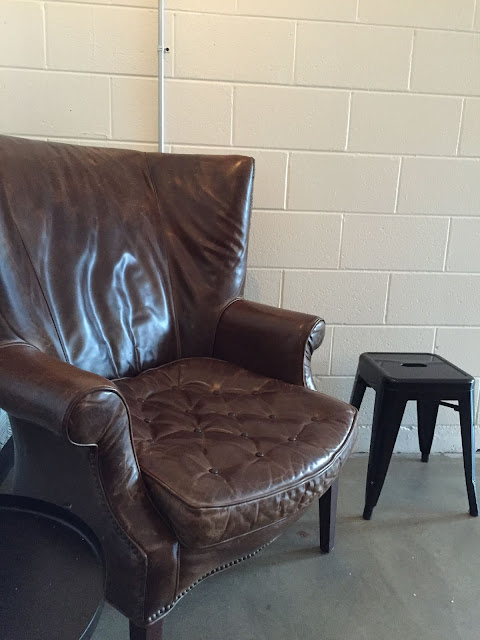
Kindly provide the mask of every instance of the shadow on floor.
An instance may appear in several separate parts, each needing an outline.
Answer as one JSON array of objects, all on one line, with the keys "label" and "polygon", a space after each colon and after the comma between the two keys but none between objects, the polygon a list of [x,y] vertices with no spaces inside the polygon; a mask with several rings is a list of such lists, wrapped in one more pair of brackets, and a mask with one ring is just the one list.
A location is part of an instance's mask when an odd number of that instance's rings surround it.
[{"label": "shadow on floor", "polygon": [[[480,558],[480,519],[469,518],[461,457],[434,455],[427,466],[416,457],[394,456],[381,498],[370,523],[361,519],[366,471],[366,455],[350,458],[341,477],[341,484],[336,549],[327,557],[318,552],[317,508],[313,508],[287,533],[258,556],[199,585],[167,616],[164,627],[166,640],[416,640],[477,640],[480,636],[480,609],[478,605]],[[107,605],[93,640],[128,640],[128,622],[117,612]]]},{"label": "shadow on floor", "polygon": [[[328,556],[318,552],[318,510],[314,507],[282,537],[253,559],[203,582],[187,595],[167,617],[164,626],[166,640],[419,640],[478,640],[480,636],[480,609],[478,604],[480,565],[480,519],[467,516],[467,500],[461,458],[434,454],[428,465],[420,463],[417,457],[394,456],[380,501],[370,522],[361,519],[367,456],[355,456],[348,461],[341,477],[336,549]],[[92,640],[128,640],[128,620],[107,604]]]}]

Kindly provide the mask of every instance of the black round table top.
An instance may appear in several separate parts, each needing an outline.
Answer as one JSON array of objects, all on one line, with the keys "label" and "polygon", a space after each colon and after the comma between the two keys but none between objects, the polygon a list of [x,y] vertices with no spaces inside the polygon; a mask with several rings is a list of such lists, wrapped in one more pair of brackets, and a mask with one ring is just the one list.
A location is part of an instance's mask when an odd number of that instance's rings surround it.
[{"label": "black round table top", "polygon": [[104,599],[104,568],[98,541],[82,521],[68,511],[42,501],[11,495],[0,495],[0,640],[85,640],[91,637],[102,608]]}]

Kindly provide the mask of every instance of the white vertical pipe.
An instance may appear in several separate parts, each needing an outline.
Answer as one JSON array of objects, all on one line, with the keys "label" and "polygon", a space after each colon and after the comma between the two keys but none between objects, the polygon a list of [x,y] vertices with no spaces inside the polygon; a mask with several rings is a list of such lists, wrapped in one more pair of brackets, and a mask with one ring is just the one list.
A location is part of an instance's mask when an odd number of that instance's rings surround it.
[{"label": "white vertical pipe", "polygon": [[165,56],[164,16],[165,6],[165,0],[159,0],[158,5],[158,148],[160,152],[164,152],[165,126],[165,119],[164,88],[165,66],[164,60]]}]

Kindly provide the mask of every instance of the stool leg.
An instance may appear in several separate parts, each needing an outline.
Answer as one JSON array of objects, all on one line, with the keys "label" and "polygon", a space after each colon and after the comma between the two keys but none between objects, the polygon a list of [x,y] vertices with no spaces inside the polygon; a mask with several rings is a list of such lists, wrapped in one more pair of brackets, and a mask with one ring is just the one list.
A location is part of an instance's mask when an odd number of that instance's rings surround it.
[{"label": "stool leg", "polygon": [[370,520],[372,515],[373,509],[376,505],[382,489],[405,408],[406,400],[400,393],[381,388],[376,393],[369,459],[367,476],[365,508],[363,514],[363,519]]},{"label": "stool leg", "polygon": [[351,405],[358,409],[360,408],[367,385],[365,381],[360,377],[357,372],[355,379],[351,395],[350,402]]},{"label": "stool leg", "polygon": [[319,512],[320,534],[320,548],[323,553],[328,553],[333,550],[335,539],[336,517],[338,493],[338,478],[336,478],[326,493],[321,496],[319,500]]},{"label": "stool leg", "polygon": [[475,437],[473,420],[474,390],[472,389],[470,393],[463,396],[459,399],[459,408],[464,466],[469,506],[470,515],[475,517],[478,516],[478,510],[475,480]]},{"label": "stool leg", "polygon": [[422,462],[428,462],[429,456],[431,449],[438,412],[439,406],[438,401],[426,400],[417,400],[417,412],[418,434]]}]

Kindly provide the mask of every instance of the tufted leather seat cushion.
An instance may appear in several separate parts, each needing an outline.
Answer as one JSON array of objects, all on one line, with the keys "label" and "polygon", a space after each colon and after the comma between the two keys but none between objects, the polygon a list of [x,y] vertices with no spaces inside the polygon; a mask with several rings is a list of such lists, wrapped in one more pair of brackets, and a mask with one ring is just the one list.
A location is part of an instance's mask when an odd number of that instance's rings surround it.
[{"label": "tufted leather seat cushion", "polygon": [[134,444],[141,469],[152,499],[159,510],[168,520],[182,544],[192,548],[208,547],[254,531],[295,515],[327,490],[351,448],[353,439],[349,437],[355,421],[355,410],[347,404],[310,390],[256,374],[224,361],[207,358],[188,358],[146,371],[136,377],[119,379],[116,383],[126,399],[131,413]]}]

